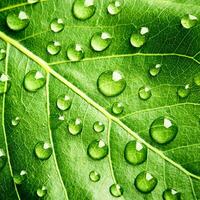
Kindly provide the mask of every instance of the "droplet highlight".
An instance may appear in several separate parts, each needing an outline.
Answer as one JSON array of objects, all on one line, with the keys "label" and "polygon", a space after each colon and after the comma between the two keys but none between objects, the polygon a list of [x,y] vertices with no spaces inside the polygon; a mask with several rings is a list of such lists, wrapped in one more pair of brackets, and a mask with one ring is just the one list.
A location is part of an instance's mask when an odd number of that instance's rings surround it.
[{"label": "droplet highlight", "polygon": [[15,184],[19,185],[23,183],[27,178],[27,172],[24,170],[22,170],[19,174],[15,174],[13,177],[13,181],[14,179]]},{"label": "droplet highlight", "polygon": [[97,121],[93,124],[93,128],[95,132],[99,133],[104,131],[105,127],[105,126],[101,121]]},{"label": "droplet highlight", "polygon": [[4,150],[0,148],[0,170],[2,170],[3,169],[5,165],[7,160],[5,151]]},{"label": "droplet highlight", "polygon": [[149,68],[149,74],[153,77],[157,76],[160,72],[161,70],[161,64],[157,64]]},{"label": "droplet highlight", "polygon": [[69,124],[68,125],[68,129],[69,133],[73,135],[77,135],[81,133],[83,128],[83,124],[81,119],[79,118],[74,119],[70,120]]},{"label": "droplet highlight", "polygon": [[51,30],[55,33],[61,32],[64,28],[65,25],[64,24],[63,20],[59,18],[54,18],[56,19],[53,19],[50,25]]},{"label": "droplet highlight", "polygon": [[69,46],[67,50],[67,56],[69,60],[74,61],[79,61],[84,58],[84,55],[85,53],[82,47],[82,45],[78,44],[73,44]]},{"label": "droplet highlight", "polygon": [[12,119],[11,124],[12,122],[12,126],[17,126],[19,124],[20,120],[20,118],[18,117],[14,117],[16,118]]},{"label": "droplet highlight", "polygon": [[118,184],[114,184],[112,185],[111,185],[109,189],[112,196],[117,197],[119,197],[123,195],[123,191],[124,192],[122,187]]},{"label": "droplet highlight", "polygon": [[100,179],[100,174],[99,173],[95,171],[91,171],[89,175],[90,180],[93,182],[98,182]]},{"label": "droplet highlight", "polygon": [[51,55],[55,55],[59,54],[59,53],[61,50],[61,46],[60,42],[56,41],[52,41],[48,43],[47,48],[47,52]]},{"label": "droplet highlight", "polygon": [[11,86],[10,77],[7,75],[3,73],[0,73],[0,95],[4,94],[5,93],[9,90]]},{"label": "droplet highlight", "polygon": [[176,191],[175,189],[168,189],[164,191],[163,194],[163,200],[181,200],[181,193]]},{"label": "droplet highlight", "polygon": [[112,113],[116,115],[118,115],[122,114],[124,110],[124,106],[122,102],[115,102],[114,104],[113,102],[112,109]]},{"label": "droplet highlight", "polygon": [[4,49],[0,49],[0,61],[5,59],[6,55],[6,50]]},{"label": "droplet highlight", "polygon": [[179,87],[177,90],[177,93],[180,98],[184,98],[188,97],[191,91],[190,86],[188,83],[187,85]]},{"label": "droplet highlight", "polygon": [[139,98],[143,100],[147,100],[152,96],[151,89],[149,86],[144,86],[142,87],[138,90],[138,94]]},{"label": "droplet highlight", "polygon": [[52,154],[52,147],[50,143],[41,141],[39,142],[35,145],[35,153],[36,157],[40,159],[41,160],[45,160],[49,159]]},{"label": "droplet highlight", "polygon": [[36,194],[37,192],[37,196],[41,198],[45,196],[46,196],[47,192],[47,188],[44,186],[41,187],[43,188],[38,188]]},{"label": "droplet highlight", "polygon": [[62,95],[58,97],[57,102],[57,106],[60,110],[64,111],[69,109],[71,107],[72,101],[71,97],[70,97],[67,95]]},{"label": "droplet highlight", "polygon": [[108,13],[111,15],[116,15],[120,13],[123,7],[123,2],[117,0],[115,1],[110,2],[107,8]]},{"label": "droplet highlight", "polygon": [[195,16],[190,14],[185,15],[181,20],[181,22],[182,26],[186,29],[189,29],[193,27],[197,24],[198,20],[199,19]]}]

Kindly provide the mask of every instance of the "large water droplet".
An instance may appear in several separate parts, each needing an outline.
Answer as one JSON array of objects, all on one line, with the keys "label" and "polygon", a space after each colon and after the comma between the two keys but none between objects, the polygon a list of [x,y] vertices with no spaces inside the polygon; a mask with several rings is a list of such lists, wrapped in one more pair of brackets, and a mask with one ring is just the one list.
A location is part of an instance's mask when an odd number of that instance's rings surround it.
[{"label": "large water droplet", "polygon": [[0,170],[3,169],[6,163],[7,158],[6,157],[5,151],[4,150],[0,148]]},{"label": "large water droplet", "polygon": [[135,32],[133,32],[131,36],[130,41],[133,47],[139,48],[143,46],[147,39],[147,34],[149,33],[149,29],[146,27],[142,27],[139,31]]},{"label": "large water droplet", "polygon": [[6,55],[6,50],[4,49],[0,49],[0,61],[4,59],[5,59]]},{"label": "large water droplet", "polygon": [[147,150],[146,146],[145,146],[139,142],[135,141],[131,141],[127,143],[125,147],[124,154],[125,158],[127,162],[133,165],[137,165],[143,163],[145,160],[146,162],[147,156]]},{"label": "large water droplet", "polygon": [[110,2],[107,8],[109,14],[112,15],[116,15],[121,12],[123,6],[123,2],[121,2],[117,0]]},{"label": "large water droplet", "polygon": [[53,19],[50,25],[51,30],[56,33],[61,32],[64,28],[64,24],[63,20],[59,18],[60,19],[56,18],[54,19]]},{"label": "large water droplet", "polygon": [[161,69],[161,64],[157,64],[149,68],[149,74],[154,77],[158,75]]},{"label": "large water droplet", "polygon": [[178,131],[178,128],[175,122],[175,121],[168,117],[160,117],[156,119],[155,119],[151,125],[149,130],[151,138],[156,142],[160,144],[165,144],[170,142],[175,139],[176,136]]},{"label": "large water droplet", "polygon": [[111,195],[115,197],[119,197],[122,196],[123,192],[123,188],[118,184],[114,184],[112,185],[111,185],[109,190],[110,190]]},{"label": "large water droplet", "polygon": [[95,140],[93,141],[89,144],[89,145],[87,150],[88,154],[92,159],[97,160],[103,159],[106,155],[107,157],[108,151],[108,147],[103,140]]},{"label": "large water droplet", "polygon": [[189,95],[191,90],[189,84],[187,84],[187,85],[179,87],[177,90],[177,93],[180,98],[185,98]]},{"label": "large water droplet", "polygon": [[97,81],[97,86],[100,92],[104,95],[109,97],[116,96],[122,93],[124,90],[126,86],[126,81],[123,74],[119,71],[117,70],[113,71],[109,70],[104,72],[99,76],[99,77]]},{"label": "large water droplet", "polygon": [[69,46],[67,50],[67,56],[69,60],[74,61],[79,61],[84,58],[84,54],[85,54],[83,49],[81,45],[79,44],[73,44]]},{"label": "large water droplet", "polygon": [[12,122],[12,126],[17,126],[19,124],[20,120],[20,118],[18,117],[14,117],[16,118],[12,119],[11,124]]},{"label": "large water droplet", "polygon": [[47,52],[51,55],[57,55],[61,50],[61,46],[60,42],[56,41],[52,41],[48,43],[47,48]]},{"label": "large water droplet", "polygon": [[140,99],[144,100],[148,100],[152,95],[150,87],[146,86],[144,86],[140,88],[138,92],[138,94],[140,98]]},{"label": "large water droplet", "polygon": [[194,77],[194,83],[198,86],[200,86],[200,73],[197,73]]},{"label": "large water droplet", "polygon": [[0,73],[0,95],[5,93],[9,90],[11,85],[10,78],[9,76],[3,73]]},{"label": "large water droplet", "polygon": [[96,51],[102,51],[109,47],[110,43],[111,45],[112,38],[111,34],[107,32],[102,32],[100,33],[96,33],[92,36],[91,41],[91,47]]},{"label": "large water droplet", "polygon": [[100,174],[99,173],[95,171],[91,171],[89,175],[90,180],[93,182],[98,182],[100,179]]},{"label": "large water droplet", "polygon": [[41,198],[45,196],[47,193],[47,188],[44,186],[41,187],[43,188],[38,188],[37,191],[37,196]]},{"label": "large water droplet", "polygon": [[144,171],[137,175],[137,176],[134,183],[136,188],[141,192],[145,193],[149,193],[153,191],[157,184],[157,178],[154,177],[151,173]]},{"label": "large water droplet", "polygon": [[60,110],[64,111],[69,109],[71,107],[72,101],[71,97],[70,97],[67,95],[62,95],[58,97],[57,102],[57,106]]},{"label": "large water droplet", "polygon": [[41,141],[39,142],[35,145],[35,155],[41,160],[47,160],[52,154],[52,147],[50,143]]},{"label": "large water droplet", "polygon": [[181,200],[181,193],[176,191],[177,190],[172,189],[168,189],[164,191],[163,194],[163,200]]},{"label": "large water droplet", "polygon": [[115,102],[114,104],[113,102],[112,109],[112,113],[116,115],[117,115],[121,114],[124,110],[124,106],[122,102]]},{"label": "large water droplet", "polygon": [[95,0],[75,0],[73,6],[73,14],[77,19],[84,20],[88,19],[94,15],[96,8],[95,4]]},{"label": "large water droplet", "polygon": [[95,132],[99,133],[104,131],[105,127],[105,126],[102,122],[98,121],[97,121],[93,124],[93,128]]},{"label": "large water droplet", "polygon": [[185,15],[181,20],[181,23],[184,28],[189,29],[193,27],[197,24],[198,20],[199,19],[195,16],[190,14]]},{"label": "large water droplet", "polygon": [[31,92],[36,92],[36,91],[44,86],[46,82],[46,79],[43,73],[39,71],[33,70],[31,71],[29,71],[25,76],[24,81],[24,85],[25,89]]},{"label": "large water droplet", "polygon": [[29,16],[25,13],[27,12],[21,11],[16,14],[17,13],[10,13],[7,15],[7,19],[6,19],[8,27],[12,30],[15,31],[19,31],[24,29],[29,25],[30,21]]},{"label": "large water droplet", "polygon": [[68,125],[68,130],[72,135],[76,135],[81,133],[83,126],[82,120],[79,118],[74,119],[70,120],[69,124]]},{"label": "large water droplet", "polygon": [[13,181],[14,179],[15,184],[19,185],[23,183],[27,178],[27,172],[24,170],[22,170],[19,174],[15,174],[13,177]]}]

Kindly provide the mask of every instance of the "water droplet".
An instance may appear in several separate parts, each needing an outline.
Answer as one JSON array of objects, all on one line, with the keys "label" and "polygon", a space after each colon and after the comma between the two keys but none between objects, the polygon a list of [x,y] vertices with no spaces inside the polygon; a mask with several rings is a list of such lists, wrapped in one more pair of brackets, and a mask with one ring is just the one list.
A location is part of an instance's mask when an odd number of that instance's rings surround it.
[{"label": "water droplet", "polygon": [[114,184],[110,186],[110,191],[111,195],[115,197],[119,197],[123,195],[123,188],[118,184]]},{"label": "water droplet", "polygon": [[35,145],[35,155],[41,160],[47,160],[52,154],[52,147],[50,143],[41,141],[39,142]]},{"label": "water droplet", "polygon": [[143,100],[148,100],[152,95],[150,87],[146,86],[144,86],[140,88],[138,92],[139,98]]},{"label": "water droplet", "polygon": [[191,90],[189,84],[187,84],[187,85],[179,87],[177,90],[177,93],[180,98],[185,98],[189,95]]},{"label": "water droplet", "polygon": [[31,92],[36,92],[36,91],[44,86],[46,82],[46,79],[43,73],[39,71],[33,70],[31,71],[29,71],[25,76],[24,81],[24,85],[25,89]]},{"label": "water droplet", "polygon": [[27,178],[27,172],[24,170],[22,170],[19,174],[15,174],[13,177],[13,181],[14,179],[15,184],[19,185],[23,183]]},{"label": "water droplet", "polygon": [[69,124],[68,125],[68,130],[72,135],[76,135],[81,133],[83,126],[82,120],[79,118],[74,119],[70,120]]},{"label": "water droplet", "polygon": [[93,182],[98,182],[100,179],[100,174],[99,173],[95,171],[91,171],[89,175],[90,180]]},{"label": "water droplet", "polygon": [[37,189],[37,196],[41,198],[42,197],[44,197],[47,193],[47,188],[44,186],[42,186],[42,188]]},{"label": "water droplet", "polygon": [[113,71],[109,70],[104,72],[99,76],[99,77],[97,81],[97,86],[100,92],[104,95],[109,97],[116,96],[122,93],[124,90],[126,86],[126,82],[124,76],[120,71],[117,70]]},{"label": "water droplet", "polygon": [[194,83],[198,86],[200,86],[200,73],[197,73],[194,78]]},{"label": "water droplet", "polygon": [[61,32],[64,28],[64,24],[63,20],[59,18],[54,18],[56,19],[53,19],[50,25],[51,30],[56,33]]},{"label": "water droplet", "polygon": [[174,120],[171,119],[167,117],[160,117],[156,119],[155,119],[151,125],[150,128],[149,133],[150,131],[150,135],[154,141],[160,144],[165,144],[170,142],[175,139],[176,136],[178,131],[178,128]]},{"label": "water droplet", "polygon": [[95,132],[99,133],[104,131],[105,127],[105,126],[102,122],[98,121],[97,121],[93,124],[93,128]]},{"label": "water droplet", "polygon": [[15,13],[10,13],[7,15],[7,19],[6,19],[8,27],[12,30],[15,31],[19,31],[24,29],[29,25],[30,21],[29,16],[25,13],[27,12],[21,11],[20,10],[17,14]]},{"label": "water droplet", "polygon": [[75,0],[73,6],[73,14],[77,19],[81,20],[85,20],[90,18],[94,15],[96,8],[95,4],[95,0]]},{"label": "water droplet", "polygon": [[10,78],[9,76],[3,73],[0,73],[0,95],[5,93],[9,90],[11,85]]},{"label": "water droplet", "polygon": [[47,52],[51,55],[57,55],[61,50],[61,46],[60,42],[56,41],[52,41],[48,43],[47,48]]},{"label": "water droplet", "polygon": [[58,97],[57,102],[57,106],[60,110],[64,111],[69,109],[71,107],[72,101],[71,97],[70,97],[67,95],[62,95]]},{"label": "water droplet", "polygon": [[110,2],[107,8],[109,14],[112,15],[116,15],[121,12],[123,5],[123,3],[117,0]]},{"label": "water droplet", "polygon": [[181,23],[184,28],[189,29],[193,27],[197,24],[198,20],[199,19],[195,16],[190,14],[185,15],[181,20]]},{"label": "water droplet", "polygon": [[107,157],[108,151],[108,147],[103,140],[96,140],[92,141],[89,145],[87,150],[88,154],[92,159],[96,160],[100,160],[104,158],[106,155]]},{"label": "water droplet", "polygon": [[3,149],[0,148],[0,169],[1,171],[4,167],[6,163],[7,157],[6,159],[6,155]]},{"label": "water droplet", "polygon": [[124,110],[124,106],[123,103],[119,102],[115,102],[114,104],[113,102],[112,110],[113,114],[117,115],[121,114]]},{"label": "water droplet", "polygon": [[158,75],[161,69],[161,64],[157,64],[151,67],[150,66],[149,73],[149,74],[154,77]]},{"label": "water droplet", "polygon": [[137,175],[137,176],[134,183],[136,188],[141,192],[145,193],[149,193],[153,191],[157,184],[157,178],[154,177],[151,173],[144,171]]},{"label": "water droplet", "polygon": [[41,0],[27,0],[28,3],[31,4],[37,3]]},{"label": "water droplet", "polygon": [[6,55],[6,50],[4,49],[0,49],[0,61],[4,59],[5,59]]},{"label": "water droplet", "polygon": [[112,38],[111,34],[107,32],[102,32],[100,33],[96,33],[92,36],[91,41],[91,47],[96,51],[102,51],[109,47],[110,43],[111,45]]},{"label": "water droplet", "polygon": [[79,61],[84,58],[84,54],[85,54],[83,49],[81,45],[79,44],[73,44],[69,46],[67,50],[67,56],[69,60],[74,61]]},{"label": "water droplet", "polygon": [[16,118],[12,119],[11,124],[12,122],[12,126],[17,126],[19,124],[20,120],[20,118],[18,117],[14,117]]},{"label": "water droplet", "polygon": [[140,143],[140,142],[135,141],[131,141],[127,143],[125,147],[124,154],[126,160],[129,164],[136,165],[143,163],[145,160],[146,162],[147,156],[147,150],[146,146]]},{"label": "water droplet", "polygon": [[163,199],[166,200],[181,200],[181,193],[176,191],[177,190],[172,189],[168,189],[164,191],[163,194]]},{"label": "water droplet", "polygon": [[135,32],[133,32],[131,36],[130,41],[133,47],[139,48],[143,46],[147,39],[146,37],[149,32],[149,29],[146,27],[142,27],[139,31]]}]

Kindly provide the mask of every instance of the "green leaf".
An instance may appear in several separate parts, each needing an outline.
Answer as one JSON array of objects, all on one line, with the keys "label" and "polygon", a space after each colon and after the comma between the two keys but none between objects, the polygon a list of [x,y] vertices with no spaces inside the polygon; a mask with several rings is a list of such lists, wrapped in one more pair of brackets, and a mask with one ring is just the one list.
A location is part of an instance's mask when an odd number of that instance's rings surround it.
[{"label": "green leaf", "polygon": [[[111,16],[107,10],[110,0],[96,0],[94,15],[85,20],[80,20],[72,14],[73,1],[60,0],[56,1],[47,0],[32,4],[22,0],[5,0],[0,3],[0,48],[6,51],[0,51],[0,91],[8,88],[7,92],[0,95],[0,168],[3,162],[1,152],[6,153],[6,163],[0,170],[0,199],[6,200],[25,199],[36,199],[44,195],[44,199],[60,200],[69,199],[107,200],[116,199],[113,195],[121,196],[117,199],[155,200],[164,199],[171,200],[170,195],[177,200],[179,193],[182,200],[200,200],[200,89],[198,80],[200,72],[200,59],[199,55],[200,28],[198,21],[189,22],[186,29],[181,24],[181,19],[187,20],[189,14],[200,19],[199,10],[200,5],[198,0],[167,0],[163,1],[153,0],[125,0],[120,13]],[[111,71],[117,70],[116,79],[123,77],[125,81],[115,88],[118,92],[108,91],[107,95],[97,87],[97,81],[103,72],[109,79]],[[6,22],[8,14],[17,14],[21,11],[25,12],[31,21],[20,25],[21,31],[11,30],[12,26],[8,26]],[[90,41],[93,35],[100,32],[108,32],[112,37],[108,43],[101,44],[104,51],[97,52],[92,49]],[[80,44],[86,56],[78,62],[72,62],[67,57],[67,49],[72,44]],[[132,157],[137,164],[133,165],[125,154],[126,144],[131,141],[137,141],[128,144],[133,145],[132,151],[137,154],[136,150],[140,152],[142,146],[147,148],[147,157]],[[131,35],[137,33],[143,27],[147,27],[149,32],[143,36],[141,48],[133,47],[130,42]],[[37,77],[43,75],[43,81],[29,87],[24,87],[26,74],[33,70],[38,71]],[[50,23],[57,18],[62,18],[64,22],[64,29],[56,33],[51,30]],[[61,51],[51,55],[47,52],[47,45],[54,40],[61,43]],[[58,108],[56,100],[67,95],[72,103],[63,111]],[[148,194],[139,190],[151,187],[148,181],[153,177],[158,181]],[[106,127],[100,128],[96,133],[93,126],[95,122],[101,122]],[[123,104],[124,110],[118,107],[114,108],[119,103]],[[139,182],[144,171],[149,173]],[[112,88],[112,78],[106,86]],[[22,170],[26,170],[23,177],[19,175]],[[78,118],[78,127],[73,124]],[[41,142],[45,142],[45,149],[42,148]],[[165,135],[158,138],[158,133]],[[97,149],[87,150],[93,146]],[[35,88],[35,92],[27,91]],[[171,139],[167,140],[166,133]],[[156,65],[162,68],[154,68]],[[173,195],[176,190],[178,194]]]}]

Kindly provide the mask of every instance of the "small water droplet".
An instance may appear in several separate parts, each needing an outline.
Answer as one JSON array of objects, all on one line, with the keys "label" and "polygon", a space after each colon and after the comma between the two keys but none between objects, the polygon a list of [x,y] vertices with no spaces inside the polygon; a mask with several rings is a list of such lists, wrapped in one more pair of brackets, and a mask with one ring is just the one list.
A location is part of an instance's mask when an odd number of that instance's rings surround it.
[{"label": "small water droplet", "polygon": [[51,55],[57,55],[61,50],[61,46],[60,42],[56,41],[52,41],[48,43],[47,48],[47,52]]},{"label": "small water droplet", "polygon": [[88,154],[92,159],[96,160],[100,160],[104,158],[106,155],[107,157],[108,151],[108,147],[103,140],[93,140],[89,145],[87,150]]},{"label": "small water droplet", "polygon": [[37,157],[38,158],[41,160],[47,160],[52,154],[52,147],[50,143],[41,141],[39,142],[35,145],[35,154]]},{"label": "small water droplet", "polygon": [[64,111],[69,109],[71,107],[72,101],[71,97],[70,97],[67,95],[62,95],[58,97],[57,102],[57,106],[60,110]]},{"label": "small water droplet", "polygon": [[27,172],[24,170],[22,170],[19,174],[15,174],[13,177],[13,181],[14,179],[15,184],[19,185],[23,183],[27,178]]},{"label": "small water droplet", "polygon": [[91,41],[91,47],[96,51],[102,51],[109,47],[110,43],[111,45],[112,38],[111,34],[107,32],[102,32],[100,33],[96,33],[92,36]]},{"label": "small water droplet", "polygon": [[189,29],[193,27],[197,24],[198,20],[199,19],[195,16],[190,14],[185,15],[181,20],[181,23],[184,28]]},{"label": "small water droplet", "polygon": [[160,73],[161,69],[161,64],[157,64],[151,67],[150,66],[149,73],[149,74],[154,77],[156,76]]},{"label": "small water droplet", "polygon": [[168,189],[164,191],[163,194],[163,199],[166,200],[181,200],[181,193],[176,191],[177,190],[172,189]]},{"label": "small water droplet", "polygon": [[44,186],[41,187],[43,188],[38,188],[37,191],[37,196],[41,198],[42,197],[44,197],[47,193],[47,188]]},{"label": "small water droplet", "polygon": [[14,117],[16,118],[12,119],[11,124],[12,122],[12,126],[17,126],[19,124],[20,120],[20,118],[18,117]]},{"label": "small water droplet", "polygon": [[75,135],[80,134],[83,128],[83,124],[81,119],[79,118],[74,119],[70,120],[70,121],[68,125],[68,131],[73,135]]},{"label": "small water droplet", "polygon": [[147,34],[149,33],[149,29],[146,27],[142,27],[139,31],[135,32],[133,32],[131,36],[130,41],[133,47],[139,48],[143,46],[145,43],[147,39]]},{"label": "small water droplet", "polygon": [[3,73],[0,73],[0,95],[5,93],[9,90],[11,86],[10,77],[7,75]]},{"label": "small water droplet", "polygon": [[175,139],[176,136],[178,131],[178,128],[175,122],[175,121],[168,117],[163,117],[163,116],[154,120],[150,127],[150,130],[149,130],[151,138],[156,142],[160,144],[166,144],[170,142]]},{"label": "small water droplet", "polygon": [[91,171],[89,175],[90,180],[93,182],[98,182],[100,179],[100,174],[99,173],[95,171]]},{"label": "small water droplet", "polygon": [[93,128],[95,132],[99,133],[104,131],[105,127],[105,126],[102,122],[98,121],[97,121],[93,124]]},{"label": "small water droplet", "polygon": [[95,4],[95,0],[75,0],[73,6],[73,13],[74,17],[80,20],[85,20],[90,18],[94,15],[96,8]]},{"label": "small water droplet", "polygon": [[24,82],[24,86],[27,91],[32,92],[36,92],[36,91],[44,86],[46,82],[46,79],[43,73],[39,71],[33,70],[31,71],[30,71],[25,75]]},{"label": "small water droplet", "polygon": [[28,3],[31,4],[37,3],[41,0],[27,0]]},{"label": "small water droplet", "polygon": [[6,55],[6,50],[4,49],[0,49],[0,61],[4,59],[5,59]]},{"label": "small water droplet", "polygon": [[131,141],[127,143],[125,147],[124,154],[126,160],[129,164],[136,165],[143,163],[145,160],[146,162],[147,156],[147,150],[146,146],[139,142],[135,141]]},{"label": "small water droplet", "polygon": [[119,70],[115,70],[113,71],[109,70],[104,72],[99,76],[99,77],[97,81],[97,86],[99,91],[104,95],[108,97],[111,97],[116,96],[122,93],[125,89],[126,85],[126,81],[122,72],[118,71]]},{"label": "small water droplet", "polygon": [[84,54],[85,54],[83,49],[82,46],[83,45],[77,44],[73,44],[69,46],[67,50],[67,56],[69,60],[74,61],[79,61],[84,58]]},{"label": "small water droplet", "polygon": [[149,86],[144,86],[142,87],[138,90],[138,92],[139,98],[143,100],[148,100],[152,95],[151,90]]},{"label": "small water droplet", "polygon": [[191,90],[189,84],[187,84],[187,85],[179,87],[177,90],[177,93],[180,98],[185,98],[189,95]]},{"label": "small water droplet", "polygon": [[56,33],[61,32],[64,28],[65,25],[64,24],[63,20],[59,18],[56,18],[52,20],[50,26],[51,30]]},{"label": "small water droplet", "polygon": [[194,78],[194,83],[198,86],[200,86],[200,73],[197,73]]},{"label": "small water droplet", "polygon": [[111,185],[109,190],[110,190],[111,195],[115,197],[119,197],[123,195],[123,188],[118,184],[115,184]]},{"label": "small water droplet", "polygon": [[122,9],[123,5],[123,2],[121,2],[117,0],[110,2],[107,8],[109,14],[112,15],[116,15],[120,13]]},{"label": "small water droplet", "polygon": [[144,193],[149,193],[153,191],[157,184],[157,178],[154,177],[151,173],[144,171],[137,175],[137,176],[134,183],[136,188],[141,192]]},{"label": "small water droplet", "polygon": [[6,157],[5,151],[4,150],[0,148],[0,169],[1,171],[4,167],[6,163],[7,158]]},{"label": "small water droplet", "polygon": [[124,110],[124,106],[122,102],[115,102],[114,104],[113,102],[112,109],[112,113],[116,115],[117,115],[121,114]]},{"label": "small water droplet", "polygon": [[20,10],[17,14],[15,13],[10,13],[7,15],[7,19],[6,19],[8,27],[12,30],[15,31],[19,31],[24,29],[29,25],[30,21],[29,16],[25,13],[27,12],[21,11]]}]

